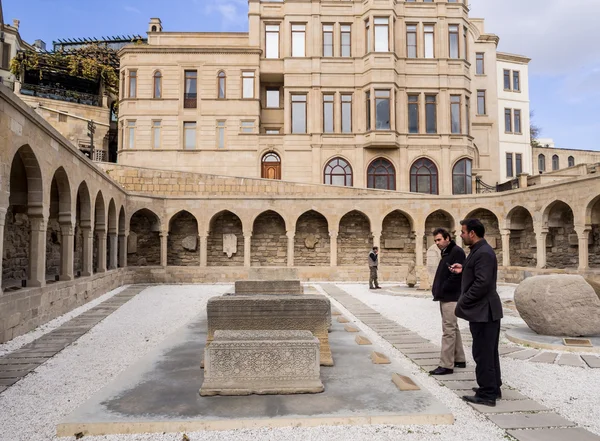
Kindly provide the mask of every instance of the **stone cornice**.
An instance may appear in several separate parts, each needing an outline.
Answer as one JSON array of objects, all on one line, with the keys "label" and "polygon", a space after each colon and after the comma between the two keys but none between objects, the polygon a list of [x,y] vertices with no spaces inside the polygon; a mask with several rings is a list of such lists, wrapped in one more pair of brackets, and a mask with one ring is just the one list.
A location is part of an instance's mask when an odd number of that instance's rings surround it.
[{"label": "stone cornice", "polygon": [[118,56],[121,57],[127,54],[146,54],[150,53],[167,54],[241,54],[261,55],[262,50],[258,48],[238,47],[221,47],[217,46],[211,47],[181,46],[154,46],[150,45],[136,46],[132,45],[130,46],[126,46],[118,51]]},{"label": "stone cornice", "polygon": [[500,61],[507,61],[520,63],[524,64],[528,64],[531,60],[532,59],[521,55],[507,53],[501,52],[497,52],[497,60]]}]

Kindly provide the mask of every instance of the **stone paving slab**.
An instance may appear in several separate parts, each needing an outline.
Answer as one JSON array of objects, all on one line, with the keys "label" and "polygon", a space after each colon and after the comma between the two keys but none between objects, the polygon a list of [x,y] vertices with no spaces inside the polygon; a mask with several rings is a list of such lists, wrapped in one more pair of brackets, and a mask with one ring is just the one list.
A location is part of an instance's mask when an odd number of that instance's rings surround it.
[{"label": "stone paving slab", "polygon": [[588,441],[600,441],[600,437],[580,428],[570,428],[566,429],[548,429],[526,430],[511,430],[507,432],[519,441]]},{"label": "stone paving slab", "polygon": [[439,358],[440,352],[438,351],[430,351],[432,352],[428,352],[409,354],[408,357],[413,360],[428,359]]},{"label": "stone paving slab", "polygon": [[516,347],[504,346],[500,346],[499,349],[499,353],[502,357],[502,355],[506,355],[511,353],[520,351],[524,348]]},{"label": "stone paving slab", "polygon": [[9,371],[0,371],[0,379],[19,378],[21,378],[25,376],[31,372],[33,370],[20,370],[18,371],[13,370]]},{"label": "stone paving slab", "polygon": [[18,381],[20,378],[15,377],[15,378],[4,379],[0,379],[0,386],[10,386]]},{"label": "stone paving slab", "polygon": [[575,424],[559,415],[555,413],[538,413],[534,414],[508,414],[490,415],[488,418],[502,429],[515,429],[561,427],[570,427],[575,426]]},{"label": "stone paving slab", "polygon": [[471,391],[473,387],[477,387],[478,386],[477,382],[473,381],[447,381],[441,377],[432,376],[437,379],[442,382],[444,386],[451,390],[467,390]]},{"label": "stone paving slab", "polygon": [[556,363],[556,364],[560,365],[578,367],[584,367],[585,365],[584,361],[583,361],[579,355],[573,354],[562,354]]},{"label": "stone paving slab", "polygon": [[455,370],[455,373],[447,375],[441,376],[433,376],[439,381],[474,381],[476,380],[476,376],[474,372],[465,372],[457,373]]},{"label": "stone paving slab", "polygon": [[533,357],[539,353],[541,351],[533,349],[532,349],[529,349],[518,352],[514,352],[506,356],[512,358],[519,360],[527,360]]},{"label": "stone paving slab", "polygon": [[32,370],[39,366],[37,365],[39,364],[18,364],[14,365],[10,364],[2,364],[4,365],[0,365],[0,371],[2,372],[15,371],[19,371]]},{"label": "stone paving slab", "polygon": [[4,365],[19,365],[32,364],[34,363],[39,365],[47,361],[49,358],[16,358],[4,357],[0,359],[0,367]]},{"label": "stone paving slab", "polygon": [[435,364],[439,362],[439,357],[435,357],[437,358],[420,359],[414,360],[411,361],[419,366],[428,366],[432,364]]},{"label": "stone paving slab", "polygon": [[416,354],[431,353],[435,352],[440,353],[441,349],[432,345],[420,345],[415,347],[405,348],[400,351],[404,353],[405,354]]},{"label": "stone paving slab", "polygon": [[526,400],[498,400],[495,407],[492,407],[470,403],[467,403],[472,406],[472,407],[484,414],[508,413],[519,412],[528,412],[547,411],[550,409],[532,400],[528,399]]},{"label": "stone paving slab", "polygon": [[[502,395],[503,395],[501,399],[497,400],[497,402],[502,401],[526,400],[530,399],[516,390],[508,389],[502,389]],[[473,393],[466,394],[464,390],[454,390],[455,394],[461,397],[464,395],[473,395]]]},{"label": "stone paving slab", "polygon": [[581,357],[587,364],[590,368],[600,368],[600,357],[591,355],[582,355]]},{"label": "stone paving slab", "polygon": [[528,360],[531,362],[539,363],[554,364],[555,361],[558,355],[558,353],[550,352],[543,352]]}]

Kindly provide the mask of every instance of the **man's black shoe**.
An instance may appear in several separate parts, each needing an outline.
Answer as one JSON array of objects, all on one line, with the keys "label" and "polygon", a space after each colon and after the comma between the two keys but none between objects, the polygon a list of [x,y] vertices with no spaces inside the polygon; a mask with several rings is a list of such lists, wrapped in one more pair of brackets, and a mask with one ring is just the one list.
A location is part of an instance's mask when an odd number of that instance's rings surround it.
[{"label": "man's black shoe", "polygon": [[[502,394],[501,389],[497,394],[496,398],[499,399],[503,398],[502,397]],[[477,387],[473,387],[472,390],[477,394],[479,390],[479,388]]]},{"label": "man's black shoe", "polygon": [[455,362],[454,365],[455,368],[466,368],[466,362]]},{"label": "man's black shoe", "polygon": [[463,396],[462,399],[467,402],[475,404],[483,405],[491,407],[495,407],[496,405],[496,400],[494,399],[484,399],[479,397],[475,395],[476,396]]},{"label": "man's black shoe", "polygon": [[441,367],[437,367],[437,368],[429,372],[429,374],[434,375],[446,375],[453,374],[453,369],[450,369]]},{"label": "man's black shoe", "polygon": [[383,289],[379,286],[377,286],[373,289]]}]

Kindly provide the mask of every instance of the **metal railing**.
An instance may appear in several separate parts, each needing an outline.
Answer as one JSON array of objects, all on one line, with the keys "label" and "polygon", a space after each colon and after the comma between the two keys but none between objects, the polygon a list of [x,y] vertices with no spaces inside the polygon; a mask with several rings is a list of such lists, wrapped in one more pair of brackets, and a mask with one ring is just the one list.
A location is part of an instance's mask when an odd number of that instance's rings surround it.
[{"label": "metal railing", "polygon": [[508,191],[520,188],[518,179],[514,179],[500,184],[493,185],[485,184],[480,177],[476,177],[476,193],[479,194],[491,193],[502,192]]},{"label": "metal railing", "polygon": [[102,101],[100,96],[86,93],[67,90],[57,87],[43,86],[23,83],[20,92],[23,95],[34,96],[44,98],[93,106],[100,106]]},{"label": "metal railing", "polygon": [[197,93],[185,93],[184,96],[184,108],[197,108]]}]

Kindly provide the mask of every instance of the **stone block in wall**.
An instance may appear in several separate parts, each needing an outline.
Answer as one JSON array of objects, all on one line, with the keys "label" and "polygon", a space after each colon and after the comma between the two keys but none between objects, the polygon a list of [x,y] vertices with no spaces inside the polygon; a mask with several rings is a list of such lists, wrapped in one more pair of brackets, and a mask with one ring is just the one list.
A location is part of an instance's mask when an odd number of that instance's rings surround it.
[{"label": "stone block in wall", "polygon": [[190,251],[196,251],[197,249],[197,244],[198,240],[197,236],[188,236],[182,239],[182,246],[185,250]]},{"label": "stone block in wall", "polygon": [[403,249],[405,246],[405,241],[402,239],[386,239],[384,242],[384,248],[389,249]]},{"label": "stone block in wall", "polygon": [[497,249],[498,245],[497,242],[497,238],[492,236],[486,236],[486,240],[493,249]]},{"label": "stone block in wall", "polygon": [[127,241],[127,250],[128,254],[132,254],[137,253],[137,247],[138,237],[136,233],[132,231],[130,231]]},{"label": "stone block in wall", "polygon": [[575,232],[574,234],[569,234],[568,236],[568,240],[569,246],[577,246],[579,242],[578,241],[578,236]]}]

